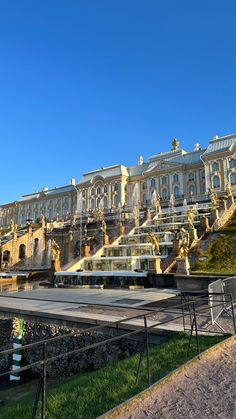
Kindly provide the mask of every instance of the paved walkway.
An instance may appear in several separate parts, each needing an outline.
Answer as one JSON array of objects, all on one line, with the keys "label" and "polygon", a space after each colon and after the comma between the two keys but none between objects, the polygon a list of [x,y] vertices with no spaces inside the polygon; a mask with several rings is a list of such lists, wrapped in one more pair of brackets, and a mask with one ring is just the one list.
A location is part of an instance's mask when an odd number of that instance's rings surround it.
[{"label": "paved walkway", "polygon": [[[176,292],[169,290],[157,290],[149,289],[133,291],[125,290],[114,290],[72,289],[44,289],[26,292],[14,293],[0,293],[0,314],[2,309],[2,311],[32,316],[79,322],[93,324],[123,320],[124,318],[134,316],[140,312],[139,308],[149,303],[166,299],[176,295]],[[155,328],[173,331],[183,331],[182,323],[177,324],[169,320],[165,325]],[[126,322],[127,328],[132,324],[132,328],[137,327],[143,327],[144,323],[143,318]],[[157,321],[148,320],[148,326],[154,325]],[[109,306],[110,310],[102,309],[103,305]],[[119,306],[124,309],[119,311],[115,308]],[[132,308],[138,309],[135,312],[130,309]],[[94,309],[97,305],[99,309]]]},{"label": "paved walkway", "polygon": [[130,406],[126,406],[119,414],[117,412],[105,418],[126,419],[195,419],[236,419],[236,338],[235,340],[226,343],[219,349],[210,353],[192,365],[186,367],[181,373],[153,389],[140,400],[136,398]]}]

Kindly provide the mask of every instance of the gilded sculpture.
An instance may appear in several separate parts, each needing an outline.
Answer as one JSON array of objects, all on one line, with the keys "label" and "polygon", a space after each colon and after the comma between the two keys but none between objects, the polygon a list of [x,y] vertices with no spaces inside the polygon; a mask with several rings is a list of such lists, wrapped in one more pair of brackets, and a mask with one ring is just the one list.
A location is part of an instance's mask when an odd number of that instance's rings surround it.
[{"label": "gilded sculpture", "polygon": [[157,195],[156,204],[156,209],[157,213],[159,213],[160,215],[161,211],[161,199],[159,194]]},{"label": "gilded sculpture", "polygon": [[52,241],[52,261],[60,260],[60,247],[54,239]]},{"label": "gilded sculpture", "polygon": [[211,196],[211,207],[214,211],[216,209],[218,205],[218,201],[217,196],[215,192],[211,191],[210,198]]},{"label": "gilded sculpture", "polygon": [[102,222],[102,226],[101,229],[105,237],[107,234],[107,226],[105,221],[103,218]]},{"label": "gilded sculpture", "polygon": [[194,229],[194,225],[195,213],[192,209],[189,209],[187,213],[188,225],[189,223],[190,228]]},{"label": "gilded sculpture", "polygon": [[231,199],[232,195],[231,185],[229,181],[226,185],[226,194],[229,199],[230,197]]},{"label": "gilded sculpture", "polygon": [[14,221],[15,220],[11,219],[10,224],[11,229],[11,233],[13,233],[13,234],[17,232],[18,226]]},{"label": "gilded sculpture", "polygon": [[190,238],[188,231],[183,228],[181,228],[177,235],[177,237],[179,240],[179,251],[178,256],[183,258],[187,257],[189,252]]},{"label": "gilded sculpture", "polygon": [[153,232],[149,232],[148,235],[150,239],[150,241],[152,245],[152,251],[153,255],[160,255],[160,249],[158,241],[154,233]]}]

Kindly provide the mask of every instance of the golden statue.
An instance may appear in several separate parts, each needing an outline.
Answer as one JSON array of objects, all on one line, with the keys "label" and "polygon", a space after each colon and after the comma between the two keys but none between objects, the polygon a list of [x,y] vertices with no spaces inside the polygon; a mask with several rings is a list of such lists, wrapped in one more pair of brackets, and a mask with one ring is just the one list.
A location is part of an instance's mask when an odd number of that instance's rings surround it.
[{"label": "golden statue", "polygon": [[231,185],[229,181],[226,185],[226,194],[229,199],[230,197],[231,199],[232,195]]},{"label": "golden statue", "polygon": [[42,213],[41,220],[42,229],[43,228],[45,228],[46,222],[45,217]]},{"label": "golden statue", "polygon": [[56,241],[53,238],[52,243],[52,261],[60,260],[60,248]]},{"label": "golden statue", "polygon": [[152,245],[152,253],[153,255],[157,254],[155,255],[160,255],[160,249],[158,241],[154,233],[153,232],[149,232],[148,235],[150,239],[150,241]]},{"label": "golden statue", "polygon": [[171,144],[172,144],[172,149],[173,151],[177,151],[180,143],[179,142],[176,138],[174,138]]},{"label": "golden statue", "polygon": [[138,206],[135,206],[133,209],[133,215],[134,219],[135,227],[138,227],[139,223],[139,210]]},{"label": "golden statue", "polygon": [[88,244],[91,240],[94,240],[94,237],[91,237],[86,235],[86,236],[83,237],[82,240],[84,243],[84,244]]},{"label": "golden statue", "polygon": [[216,192],[215,194],[212,190],[211,192],[211,196],[210,194],[211,200],[211,209],[215,210],[217,207],[218,200],[217,197]]},{"label": "golden statue", "polygon": [[13,234],[17,232],[18,225],[15,223],[13,219],[11,219],[10,224],[11,229],[11,233],[13,233]]},{"label": "golden statue", "polygon": [[156,205],[156,209],[157,213],[159,213],[160,215],[161,211],[161,199],[159,193],[157,196]]},{"label": "golden statue", "polygon": [[107,234],[107,226],[105,220],[102,220],[102,225],[101,229],[105,237]]},{"label": "golden statue", "polygon": [[190,228],[192,228],[193,230],[194,226],[195,212],[191,209],[189,209],[187,213],[187,217]]},{"label": "golden statue", "polygon": [[189,252],[189,248],[190,240],[188,231],[183,228],[181,228],[177,236],[177,237],[179,240],[179,252],[178,256],[181,257],[187,257]]},{"label": "golden statue", "polygon": [[95,220],[96,221],[100,221],[102,220],[104,216],[104,212],[102,208],[97,209],[99,210],[94,210],[93,212],[93,216]]}]

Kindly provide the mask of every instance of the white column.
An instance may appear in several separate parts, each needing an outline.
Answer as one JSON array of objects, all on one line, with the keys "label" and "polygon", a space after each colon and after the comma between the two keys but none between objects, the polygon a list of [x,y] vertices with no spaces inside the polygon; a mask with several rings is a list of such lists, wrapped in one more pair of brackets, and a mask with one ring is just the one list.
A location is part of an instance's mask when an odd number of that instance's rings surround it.
[{"label": "white column", "polygon": [[[225,191],[226,184],[227,184],[229,180],[228,175],[228,159],[224,159],[226,160],[223,160],[223,166],[224,182],[224,189]],[[223,188],[223,185],[222,186]]]},{"label": "white column", "polygon": [[169,180],[169,191],[170,195],[173,194],[173,175],[172,174],[168,176]]},{"label": "white column", "polygon": [[180,195],[183,194],[184,196],[184,182],[183,175],[184,177],[183,173],[179,173],[179,177],[180,191]]},{"label": "white column", "polygon": [[209,163],[205,163],[204,165],[205,169],[205,175],[206,189],[207,194],[210,187],[211,189],[210,174],[210,167]]},{"label": "white column", "polygon": [[200,169],[196,170],[196,195],[200,195],[200,170],[198,170]]}]

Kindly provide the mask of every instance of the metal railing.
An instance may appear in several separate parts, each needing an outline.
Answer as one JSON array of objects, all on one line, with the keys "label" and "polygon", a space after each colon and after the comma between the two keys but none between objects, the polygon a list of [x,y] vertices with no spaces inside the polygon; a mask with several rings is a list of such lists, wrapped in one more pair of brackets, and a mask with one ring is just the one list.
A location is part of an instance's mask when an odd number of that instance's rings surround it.
[{"label": "metal railing", "polygon": [[[36,361],[17,369],[7,371],[0,374],[0,379],[5,378],[12,374],[17,374],[37,367],[41,367],[41,374],[39,380],[32,411],[32,419],[36,419],[40,397],[42,401],[41,408],[41,417],[45,419],[46,415],[47,391],[47,368],[48,364],[59,361],[63,358],[113,343],[117,342],[125,338],[129,338],[142,333],[144,337],[137,369],[136,374],[136,383],[138,382],[140,374],[140,369],[145,352],[146,352],[147,384],[149,387],[152,383],[149,348],[150,349],[149,335],[151,331],[156,328],[160,328],[169,323],[173,322],[173,318],[154,321],[148,325],[148,319],[154,315],[171,313],[175,316],[174,321],[182,319],[183,330],[190,333],[187,348],[187,355],[189,355],[190,348],[193,336],[194,334],[196,340],[197,354],[199,358],[201,352],[199,338],[199,334],[207,331],[198,326],[198,318],[207,317],[206,310],[208,309],[209,293],[205,291],[201,293],[193,293],[183,292],[180,296],[180,302],[176,303],[174,298],[172,307],[161,307],[157,309],[144,307],[126,307],[118,305],[111,306],[132,310],[138,310],[144,312],[116,321],[109,321],[97,326],[82,329],[81,334],[101,331],[106,328],[111,327],[123,331],[122,327],[132,329],[133,327],[132,321],[140,319],[143,320],[143,324],[139,324],[139,327],[134,330],[130,330],[115,336],[111,337],[64,352],[53,356],[49,356],[48,349],[49,344],[74,337],[79,332],[73,332],[63,335],[53,337],[24,345],[18,350],[20,354],[29,349],[42,347],[42,358]],[[217,295],[216,304],[219,304],[219,294],[221,294],[224,301],[230,301],[231,305],[233,328],[234,333],[236,333],[236,328],[232,296],[222,293],[215,293],[211,295],[211,304],[214,303],[214,295]],[[0,357],[8,355],[12,355],[16,350],[12,348],[6,350],[0,351]],[[215,334],[229,334],[222,329],[220,332],[214,331]],[[77,305],[82,303],[77,301],[72,303]],[[101,304],[92,304],[96,306],[101,306]],[[17,298],[12,295],[11,298]],[[48,301],[43,298],[42,301]]]}]

